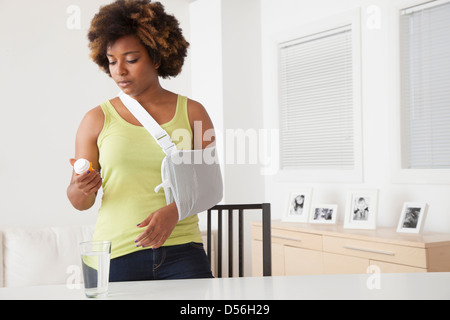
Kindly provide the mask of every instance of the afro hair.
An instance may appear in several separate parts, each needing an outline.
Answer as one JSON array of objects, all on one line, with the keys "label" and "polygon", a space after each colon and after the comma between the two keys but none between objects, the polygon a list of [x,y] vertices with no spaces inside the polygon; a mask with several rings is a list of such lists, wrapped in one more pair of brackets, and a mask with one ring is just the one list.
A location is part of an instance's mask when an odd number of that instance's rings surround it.
[{"label": "afro hair", "polygon": [[93,18],[88,34],[90,53],[91,59],[104,71],[110,76],[109,63],[106,54],[108,47],[121,37],[128,35],[134,35],[138,37],[147,50],[152,60],[156,63],[160,64],[158,71],[159,76],[163,78],[175,77],[181,72],[189,45],[182,33],[179,23],[175,17],[166,13],[163,5],[159,2],[151,2],[151,0],[118,0],[108,5],[102,6],[97,14]]}]

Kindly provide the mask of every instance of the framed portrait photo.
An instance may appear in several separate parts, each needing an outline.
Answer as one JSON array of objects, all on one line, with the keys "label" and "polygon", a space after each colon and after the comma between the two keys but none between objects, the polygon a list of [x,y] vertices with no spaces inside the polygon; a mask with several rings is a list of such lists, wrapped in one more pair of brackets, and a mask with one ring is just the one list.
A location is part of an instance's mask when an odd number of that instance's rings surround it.
[{"label": "framed portrait photo", "polygon": [[427,213],[428,205],[425,203],[415,203],[407,202],[409,203],[404,203],[402,211],[400,217],[397,229],[397,232],[402,233],[412,233],[417,234],[422,232],[426,215]]},{"label": "framed portrait photo", "polygon": [[347,196],[345,217],[344,224],[344,228],[351,229],[363,229],[376,230],[376,222],[378,202],[378,189],[362,189],[360,190],[350,190]]},{"label": "framed portrait photo", "polygon": [[324,204],[326,205],[312,205],[309,218],[309,223],[326,224],[336,224],[337,212],[337,205],[328,205]]},{"label": "framed portrait photo", "polygon": [[301,222],[305,223],[308,222],[309,212],[312,195],[312,188],[304,188],[306,189],[301,189],[293,191],[289,193],[288,199],[285,211],[283,217],[282,221],[289,222]]}]

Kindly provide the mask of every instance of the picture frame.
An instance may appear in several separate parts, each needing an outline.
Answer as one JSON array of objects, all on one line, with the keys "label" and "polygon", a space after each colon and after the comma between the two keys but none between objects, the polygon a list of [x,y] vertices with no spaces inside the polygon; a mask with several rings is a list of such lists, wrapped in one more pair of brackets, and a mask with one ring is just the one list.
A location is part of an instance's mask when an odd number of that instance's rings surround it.
[{"label": "picture frame", "polygon": [[346,208],[344,224],[344,228],[349,229],[361,229],[376,230],[376,222],[378,206],[378,189],[354,189],[348,191],[346,204]]},{"label": "picture frame", "polygon": [[288,196],[288,200],[286,204],[286,208],[283,216],[282,221],[287,222],[299,222],[306,223],[308,222],[310,205],[312,197],[312,188],[304,188],[302,189],[298,189],[290,192]]},{"label": "picture frame", "polygon": [[320,224],[336,224],[337,218],[337,210],[338,206],[334,204],[316,204],[318,205],[313,205],[311,208],[309,219],[309,223]]},{"label": "picture frame", "polygon": [[406,202],[403,206],[401,214],[399,220],[397,230],[398,233],[407,233],[418,234],[422,232],[424,224],[428,209],[428,203],[422,203]]}]

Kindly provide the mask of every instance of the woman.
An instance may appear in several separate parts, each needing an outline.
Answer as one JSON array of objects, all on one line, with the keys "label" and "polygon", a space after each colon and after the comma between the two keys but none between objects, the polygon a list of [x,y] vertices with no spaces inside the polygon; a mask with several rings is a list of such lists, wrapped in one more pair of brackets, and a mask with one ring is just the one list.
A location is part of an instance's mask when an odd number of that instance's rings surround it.
[{"label": "woman", "polygon": [[[160,168],[165,155],[148,131],[139,123],[122,103],[117,97],[89,111],[82,120],[76,135],[75,158],[84,158],[91,161],[95,170],[79,176],[73,174],[67,193],[72,205],[79,210],[87,210],[93,206],[98,190],[103,186],[103,196],[93,240],[112,240],[112,250],[110,270],[110,281],[131,281],[140,280],[213,277],[202,243],[197,214],[178,222],[178,211],[174,203],[166,205],[164,191],[156,193],[152,189],[161,183]],[[164,8],[158,1],[154,3],[149,0],[120,0],[101,8],[92,21],[88,36],[90,43],[91,57],[115,82],[122,91],[137,100],[169,134],[178,129],[187,129],[191,134],[189,141],[174,141],[179,149],[192,149],[194,145],[203,148],[210,146],[212,140],[202,141],[203,133],[214,128],[204,107],[200,104],[164,89],[159,82],[159,77],[165,78],[177,76],[181,71],[189,44],[185,41],[177,19],[165,13]],[[193,137],[194,125],[197,120],[201,122],[203,132]]]}]

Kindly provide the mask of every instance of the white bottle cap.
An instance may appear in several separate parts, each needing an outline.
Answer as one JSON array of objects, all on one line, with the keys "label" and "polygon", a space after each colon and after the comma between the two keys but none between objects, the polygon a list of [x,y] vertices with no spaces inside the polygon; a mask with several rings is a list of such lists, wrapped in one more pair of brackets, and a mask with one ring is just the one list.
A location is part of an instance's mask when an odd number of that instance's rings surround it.
[{"label": "white bottle cap", "polygon": [[88,171],[90,167],[90,163],[88,160],[84,159],[80,159],[76,161],[74,165],[74,170],[76,174],[82,174]]}]

